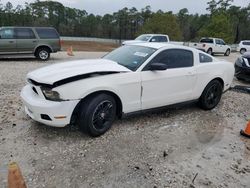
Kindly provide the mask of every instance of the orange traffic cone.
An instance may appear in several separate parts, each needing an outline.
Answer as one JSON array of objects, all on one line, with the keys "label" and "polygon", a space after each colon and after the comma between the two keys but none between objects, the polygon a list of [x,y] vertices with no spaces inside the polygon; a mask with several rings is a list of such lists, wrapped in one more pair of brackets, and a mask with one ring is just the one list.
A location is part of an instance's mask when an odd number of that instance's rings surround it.
[{"label": "orange traffic cone", "polygon": [[17,163],[13,162],[9,164],[8,169],[8,188],[27,188],[27,187],[24,180],[19,167]]},{"label": "orange traffic cone", "polygon": [[240,131],[242,132],[240,132],[242,136],[244,136],[250,138],[250,121],[249,121],[245,130],[246,131],[242,130]]},{"label": "orange traffic cone", "polygon": [[73,51],[73,47],[72,46],[68,48],[67,51],[67,55],[70,56],[74,56]]}]

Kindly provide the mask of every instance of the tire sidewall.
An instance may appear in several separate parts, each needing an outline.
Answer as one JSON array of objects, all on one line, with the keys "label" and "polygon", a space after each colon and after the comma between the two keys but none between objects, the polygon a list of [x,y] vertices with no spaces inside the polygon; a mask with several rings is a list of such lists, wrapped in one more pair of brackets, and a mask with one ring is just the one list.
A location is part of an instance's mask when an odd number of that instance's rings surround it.
[{"label": "tire sidewall", "polygon": [[213,51],[210,47],[207,52],[209,55],[213,55]]},{"label": "tire sidewall", "polygon": [[[50,53],[48,49],[44,48],[39,48],[41,49],[38,49],[36,56],[39,60],[43,61],[47,61],[50,57]],[[47,57],[45,58],[43,58],[40,56],[42,52],[43,52],[47,53]]]},{"label": "tire sidewall", "polygon": [[243,48],[240,50],[240,54],[244,54],[246,51],[247,50]]},{"label": "tire sidewall", "polygon": [[[199,100],[200,105],[202,109],[207,110],[211,110],[216,107],[219,103],[221,99],[223,91],[223,87],[221,83],[217,80],[214,80],[212,81],[207,85],[202,94]],[[215,84],[219,86],[220,88],[220,95],[218,100],[217,103],[212,106],[208,106],[206,100],[206,96],[208,92],[211,88],[211,87],[215,85]]]},{"label": "tire sidewall", "polygon": [[230,54],[230,50],[228,48],[225,53],[225,56],[229,56]]},{"label": "tire sidewall", "polygon": [[[94,137],[100,136],[101,135],[108,131],[111,127],[115,119],[116,115],[116,103],[115,99],[111,96],[106,94],[100,94],[91,98],[85,104],[84,103],[80,109],[79,124],[80,129],[84,132]],[[110,122],[104,129],[100,130],[96,129],[93,124],[92,119],[96,108],[99,104],[103,102],[103,101],[107,101],[111,102],[113,106],[112,113],[112,118],[110,121]]]}]

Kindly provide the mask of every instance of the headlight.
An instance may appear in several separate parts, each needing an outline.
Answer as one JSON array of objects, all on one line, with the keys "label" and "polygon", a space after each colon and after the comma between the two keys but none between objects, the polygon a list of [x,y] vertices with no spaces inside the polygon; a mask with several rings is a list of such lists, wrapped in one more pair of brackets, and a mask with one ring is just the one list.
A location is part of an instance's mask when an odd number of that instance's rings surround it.
[{"label": "headlight", "polygon": [[60,96],[60,94],[56,91],[51,90],[53,89],[48,88],[44,88],[42,87],[41,89],[46,99],[54,101],[61,101]]},{"label": "headlight", "polygon": [[240,66],[244,65],[244,59],[241,57],[240,57],[236,60],[236,64]]}]

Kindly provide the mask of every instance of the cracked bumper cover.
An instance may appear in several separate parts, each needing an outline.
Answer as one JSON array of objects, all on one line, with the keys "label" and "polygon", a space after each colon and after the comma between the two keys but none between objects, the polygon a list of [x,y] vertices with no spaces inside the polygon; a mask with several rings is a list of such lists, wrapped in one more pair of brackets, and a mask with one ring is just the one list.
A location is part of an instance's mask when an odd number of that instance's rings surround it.
[{"label": "cracked bumper cover", "polygon": [[[30,85],[26,85],[22,90],[21,93],[21,97],[24,104],[25,112],[26,114],[34,120],[43,124],[44,124],[55,127],[64,127],[69,124],[70,124],[72,114],[76,106],[79,102],[81,100],[61,101],[57,102],[44,99],[40,97],[35,93],[33,91]],[[51,120],[47,120],[41,117],[41,115],[45,115],[49,116]],[[56,117],[66,117],[64,118],[54,118]]]}]

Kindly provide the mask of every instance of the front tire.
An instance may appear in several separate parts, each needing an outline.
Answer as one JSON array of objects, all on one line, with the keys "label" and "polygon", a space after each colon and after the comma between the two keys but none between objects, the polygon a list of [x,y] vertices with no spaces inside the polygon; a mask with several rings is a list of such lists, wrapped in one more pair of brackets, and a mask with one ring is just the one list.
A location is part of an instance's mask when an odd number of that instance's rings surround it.
[{"label": "front tire", "polygon": [[80,110],[79,116],[78,123],[79,126],[81,131],[90,135],[90,136],[97,137],[103,134],[110,129],[115,119],[116,115],[116,103],[115,99],[111,96],[106,94],[99,94],[94,96],[93,96],[86,101],[86,102],[81,105]]},{"label": "front tire", "polygon": [[240,50],[240,54],[244,54],[246,51],[247,50],[243,48]]},{"label": "front tire", "polygon": [[225,56],[229,56],[230,54],[230,49],[227,49],[227,50],[224,55]]},{"label": "front tire", "polygon": [[223,91],[223,86],[220,81],[216,80],[213,80],[207,85],[202,94],[199,100],[200,107],[205,110],[210,110],[216,107],[220,101]]},{"label": "front tire", "polygon": [[213,55],[213,51],[212,48],[209,48],[207,51],[207,52],[209,55]]},{"label": "front tire", "polygon": [[50,50],[47,48],[39,48],[36,52],[35,56],[40,60],[45,61],[47,61],[50,57]]}]

